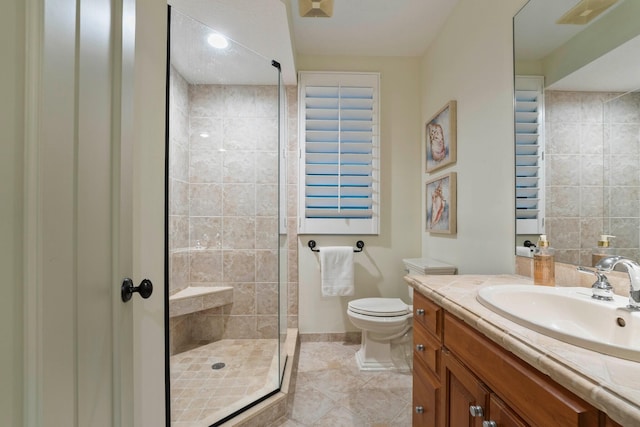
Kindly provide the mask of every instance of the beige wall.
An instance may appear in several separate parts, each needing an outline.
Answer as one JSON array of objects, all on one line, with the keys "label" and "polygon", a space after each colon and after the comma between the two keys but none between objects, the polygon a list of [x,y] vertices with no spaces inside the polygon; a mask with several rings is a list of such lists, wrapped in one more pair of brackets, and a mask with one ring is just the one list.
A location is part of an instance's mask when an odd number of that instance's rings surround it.
[{"label": "beige wall", "polygon": [[0,54],[4,58],[0,88],[0,128],[2,132],[0,139],[0,194],[2,198],[0,206],[0,264],[2,295],[0,299],[0,339],[2,343],[0,348],[0,426],[15,426],[22,425],[22,362],[23,358],[22,285],[23,278],[22,273],[22,187],[24,132],[24,63],[25,45],[24,36],[25,6],[23,2],[8,2],[3,8],[0,18]]},{"label": "beige wall", "polygon": [[[457,100],[457,164],[434,174],[457,171],[457,211],[458,233],[452,237],[422,233],[422,255],[432,257],[456,265],[460,274],[479,273],[510,273],[514,271],[514,176],[512,18],[525,1],[521,0],[461,0],[423,58],[421,73],[422,103],[422,123],[427,120],[450,100]],[[424,218],[420,227],[424,231],[425,223]]]},{"label": "beige wall", "polygon": [[[419,58],[345,57],[300,56],[297,63],[299,71],[368,71],[381,73],[381,217],[380,236],[358,236],[300,235],[298,240],[299,250],[299,329],[301,333],[322,333],[352,331],[356,330],[350,323],[346,315],[347,302],[351,299],[370,296],[401,297],[407,302],[408,298],[407,286],[401,278],[404,274],[402,259],[420,256],[420,139]],[[307,246],[309,239],[315,239],[319,245],[353,245],[361,238],[366,244],[364,252],[355,255],[355,297],[322,298],[320,291],[320,273],[317,255],[311,252]]]}]

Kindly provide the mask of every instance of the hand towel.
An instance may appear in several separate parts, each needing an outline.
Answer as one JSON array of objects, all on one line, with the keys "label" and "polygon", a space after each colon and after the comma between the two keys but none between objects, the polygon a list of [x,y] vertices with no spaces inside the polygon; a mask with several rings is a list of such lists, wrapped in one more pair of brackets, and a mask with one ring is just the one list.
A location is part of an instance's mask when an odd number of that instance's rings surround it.
[{"label": "hand towel", "polygon": [[529,257],[533,257],[533,252],[534,248],[530,247],[518,246],[516,248],[516,255],[519,256]]},{"label": "hand towel", "polygon": [[354,294],[353,251],[352,247],[337,246],[333,247],[320,247],[319,251],[321,274],[321,287],[323,296],[350,296]]}]

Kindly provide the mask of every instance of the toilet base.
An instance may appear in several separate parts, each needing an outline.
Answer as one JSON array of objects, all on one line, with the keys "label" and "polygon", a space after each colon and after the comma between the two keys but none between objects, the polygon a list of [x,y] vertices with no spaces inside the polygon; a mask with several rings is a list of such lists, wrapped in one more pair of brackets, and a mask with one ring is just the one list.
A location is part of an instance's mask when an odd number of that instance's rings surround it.
[{"label": "toilet base", "polygon": [[362,343],[360,349],[356,352],[355,357],[358,367],[362,371],[408,371],[410,368],[406,362],[394,362],[392,355],[392,346],[389,340],[379,341],[370,338],[365,331],[362,335]]}]

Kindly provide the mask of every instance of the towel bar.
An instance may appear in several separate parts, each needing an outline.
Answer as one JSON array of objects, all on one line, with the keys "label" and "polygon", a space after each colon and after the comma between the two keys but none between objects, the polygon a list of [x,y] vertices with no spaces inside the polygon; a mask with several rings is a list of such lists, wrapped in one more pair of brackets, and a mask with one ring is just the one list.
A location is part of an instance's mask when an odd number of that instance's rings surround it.
[{"label": "towel bar", "polygon": [[[358,240],[356,243],[356,248],[354,248],[354,252],[362,252],[365,244],[362,240]],[[316,245],[316,241],[311,239],[308,243],[308,247],[314,252],[320,252],[320,250],[319,249],[315,249]]]}]

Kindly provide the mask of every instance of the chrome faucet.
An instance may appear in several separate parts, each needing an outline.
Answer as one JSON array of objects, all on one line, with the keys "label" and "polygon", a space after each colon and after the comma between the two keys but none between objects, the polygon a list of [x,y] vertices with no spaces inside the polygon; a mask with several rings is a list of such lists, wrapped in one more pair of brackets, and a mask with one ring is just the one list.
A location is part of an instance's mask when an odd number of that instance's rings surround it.
[{"label": "chrome faucet", "polygon": [[577,269],[580,273],[592,274],[596,276],[596,281],[591,285],[592,291],[592,298],[600,300],[609,301],[613,301],[613,289],[608,280],[606,276],[602,272],[598,271],[594,271],[581,266],[577,267]]},{"label": "chrome faucet", "polygon": [[629,305],[626,307],[632,310],[640,310],[640,266],[633,260],[620,256],[613,256],[602,259],[595,266],[599,272],[610,272],[619,264],[625,266],[629,276],[630,282]]}]

